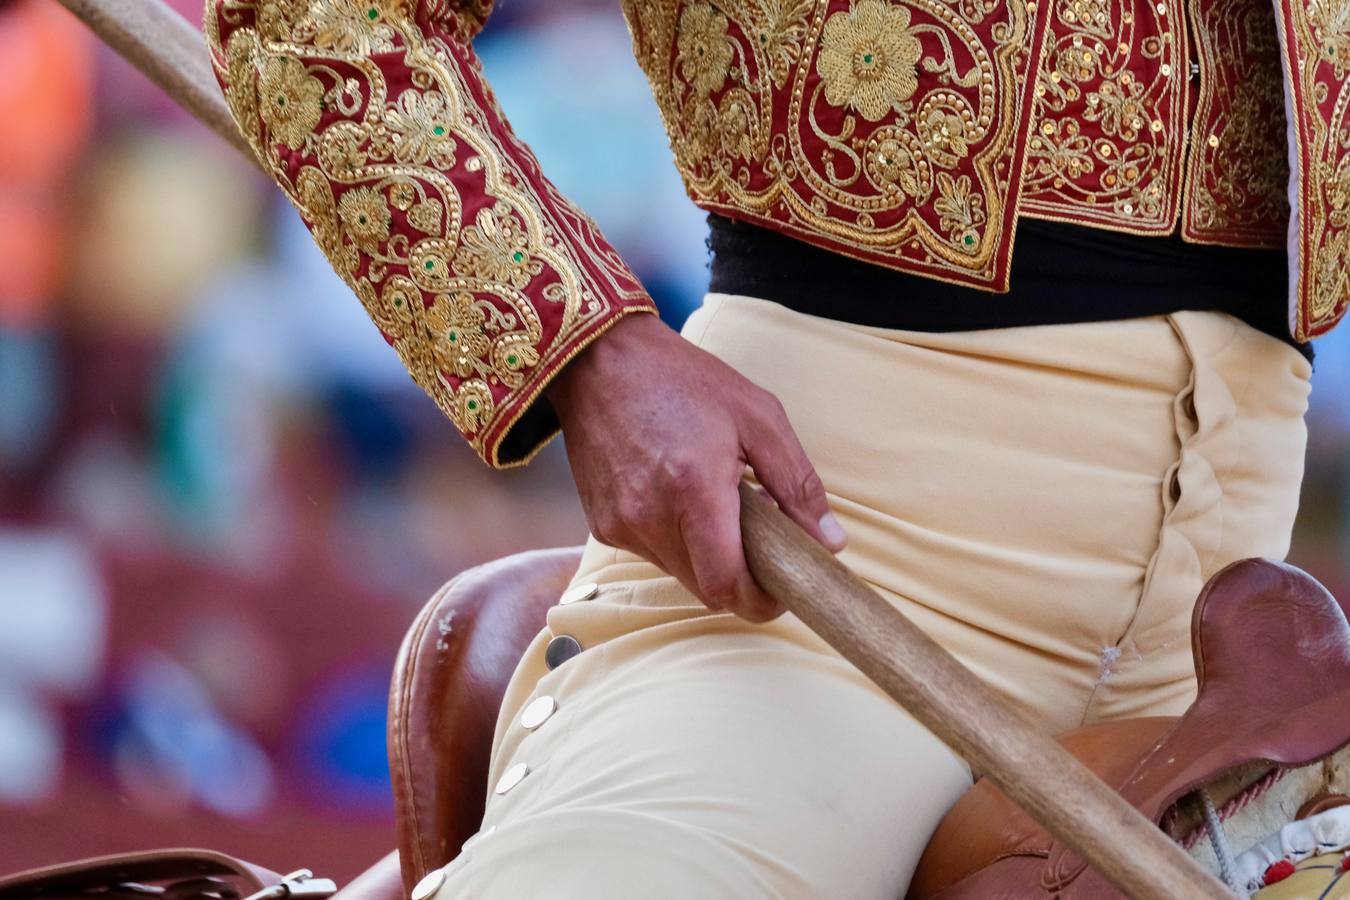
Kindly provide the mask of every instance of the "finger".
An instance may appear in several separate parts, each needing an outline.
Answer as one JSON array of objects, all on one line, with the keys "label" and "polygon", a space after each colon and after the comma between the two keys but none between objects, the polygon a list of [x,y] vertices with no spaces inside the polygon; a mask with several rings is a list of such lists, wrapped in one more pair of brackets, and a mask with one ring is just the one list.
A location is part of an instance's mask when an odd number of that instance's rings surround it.
[{"label": "finger", "polygon": [[685,505],[679,517],[679,533],[700,598],[711,606],[716,605],[752,622],[767,622],[784,612],[782,605],[763,591],[751,576],[745,559],[740,530],[740,501],[735,482],[731,482],[700,493],[695,504]]},{"label": "finger", "polygon": [[780,406],[775,399],[773,412],[762,418],[742,448],[759,482],[782,510],[810,535],[833,552],[842,550],[848,539],[836,516],[831,512],[822,482]]}]

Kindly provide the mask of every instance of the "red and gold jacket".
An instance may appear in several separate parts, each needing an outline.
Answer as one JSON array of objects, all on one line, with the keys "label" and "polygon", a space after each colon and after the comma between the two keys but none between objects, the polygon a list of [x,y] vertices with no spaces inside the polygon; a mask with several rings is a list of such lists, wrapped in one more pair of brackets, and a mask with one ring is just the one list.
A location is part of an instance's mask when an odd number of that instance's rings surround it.
[{"label": "red and gold jacket", "polygon": [[[1290,329],[1300,341],[1328,331],[1347,311],[1350,242],[1350,0],[1226,0],[621,0],[688,191],[698,206],[769,227],[870,263],[997,292],[1006,290],[1017,217],[1035,216],[1148,235],[1180,232],[1193,242],[1290,249]],[[204,27],[227,102],[252,148],[299,209],[320,245],[420,384],[492,466],[524,463],[557,427],[539,393],[567,361],[626,313],[653,309],[640,284],[586,216],[557,192],[506,124],[468,44],[486,17],[490,0],[209,0]]]}]

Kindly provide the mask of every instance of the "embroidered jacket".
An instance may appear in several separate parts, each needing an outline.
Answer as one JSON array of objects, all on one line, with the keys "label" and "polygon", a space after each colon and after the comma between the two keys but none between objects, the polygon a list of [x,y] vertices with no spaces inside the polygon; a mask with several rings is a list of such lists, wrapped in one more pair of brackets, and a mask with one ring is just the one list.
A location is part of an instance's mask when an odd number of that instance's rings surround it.
[{"label": "embroidered jacket", "polygon": [[[698,205],[881,265],[994,291],[1006,291],[1016,219],[1024,214],[1143,234],[1181,233],[1196,243],[1290,247],[1290,329],[1300,341],[1328,331],[1346,312],[1350,221],[1350,0],[1240,0],[621,0],[689,194]],[[469,47],[491,0],[209,0],[204,27],[228,104],[255,152],[297,205],[324,250],[420,383],[492,466],[524,462],[555,428],[538,394],[563,364],[624,314],[653,308],[639,284],[585,215],[560,196],[504,121]]]}]

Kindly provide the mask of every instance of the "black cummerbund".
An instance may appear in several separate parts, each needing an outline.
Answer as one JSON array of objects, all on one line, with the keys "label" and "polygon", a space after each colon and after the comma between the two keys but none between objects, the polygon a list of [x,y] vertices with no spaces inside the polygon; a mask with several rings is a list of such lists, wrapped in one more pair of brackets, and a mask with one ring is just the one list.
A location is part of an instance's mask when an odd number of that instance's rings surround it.
[{"label": "black cummerbund", "polygon": [[1010,294],[996,294],[864,263],[764,228],[710,214],[711,291],[767,299],[806,314],[877,327],[936,332],[1112,320],[1167,314],[1184,310],[1225,312],[1312,355],[1308,345],[1295,344],[1287,330],[1287,256],[1285,250],[1234,248],[1187,243],[1178,236],[1138,236],[1072,224],[1025,218],[1019,221],[1012,259]]}]

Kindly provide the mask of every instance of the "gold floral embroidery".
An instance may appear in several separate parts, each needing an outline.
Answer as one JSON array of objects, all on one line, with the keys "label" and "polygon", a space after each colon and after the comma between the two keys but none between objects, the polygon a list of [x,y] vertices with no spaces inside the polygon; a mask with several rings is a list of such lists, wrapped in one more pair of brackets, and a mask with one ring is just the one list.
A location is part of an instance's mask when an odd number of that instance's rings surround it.
[{"label": "gold floral embroidery", "polygon": [[468,292],[457,292],[451,296],[438,295],[426,314],[428,326],[434,339],[433,345],[439,367],[461,377],[478,374],[481,362],[490,352],[490,343],[484,331],[485,312]]},{"label": "gold floral embroidery", "polygon": [[1116,3],[1105,0],[1055,0],[1045,59],[1036,79],[1037,106],[1030,140],[1022,213],[1084,223],[1140,234],[1166,234],[1175,228],[1180,204],[1187,87],[1184,30],[1185,0],[1160,0],[1144,3]]},{"label": "gold floral embroidery", "polygon": [[[259,11],[257,19],[258,31],[263,39],[269,41],[286,41],[291,39],[296,18],[304,13],[303,0],[275,0],[264,5]],[[231,81],[231,85],[239,83]]]},{"label": "gold floral embroidery", "polygon": [[470,434],[478,432],[491,419],[494,412],[494,405],[491,391],[487,384],[479,380],[471,380],[463,383],[456,394],[454,407],[451,412],[451,419],[461,431]]},{"label": "gold floral embroidery", "polygon": [[298,149],[311,134],[322,116],[323,84],[316,78],[309,75],[303,63],[296,58],[284,56],[270,59],[265,63],[259,86],[262,119],[275,138],[292,149]]},{"label": "gold floral embroidery", "polygon": [[495,369],[511,386],[517,386],[524,381],[522,372],[537,365],[539,360],[537,352],[527,339],[520,335],[510,334],[495,340],[492,351],[492,361]]},{"label": "gold floral embroidery", "polygon": [[363,54],[392,51],[395,47],[396,30],[388,20],[391,14],[405,19],[408,11],[400,0],[312,0],[309,6],[308,15],[294,37],[299,40],[309,39],[317,47],[342,53]]},{"label": "gold floral embroidery", "polygon": [[[1011,227],[1019,197],[1024,147],[1017,139],[1030,112],[1032,88],[1025,76],[1039,52],[1048,5],[952,0],[740,0],[710,4],[704,0],[621,0],[633,37],[635,54],[649,79],[665,121],[677,163],[691,196],[700,207],[794,232],[853,256],[962,283],[1001,290],[1006,283]],[[968,223],[953,237],[934,205],[937,171],[966,176]],[[716,48],[709,68],[707,47]]]},{"label": "gold floral embroidery", "polygon": [[415,228],[422,232],[430,234],[439,233],[442,227],[443,205],[436,198],[428,198],[411,207],[408,211],[408,222]]},{"label": "gold floral embroidery", "polygon": [[933,205],[940,216],[940,225],[948,234],[952,241],[968,250],[972,250],[979,242],[977,226],[983,224],[985,217],[979,196],[971,194],[971,182],[968,176],[962,175],[954,179],[949,173],[941,172],[937,178],[939,197]]},{"label": "gold floral embroidery", "polygon": [[389,193],[390,204],[396,209],[403,211],[409,210],[418,199],[419,191],[412,181],[399,181],[390,186]]},{"label": "gold floral embroidery", "polygon": [[926,164],[920,165],[913,152],[906,146],[902,137],[898,135],[874,139],[865,159],[867,174],[871,181],[890,193],[918,200],[925,200],[932,192],[931,176]]},{"label": "gold floral embroidery", "polygon": [[695,2],[685,7],[680,17],[678,49],[681,74],[698,95],[707,95],[721,88],[727,78],[734,53],[734,47],[727,34],[728,19],[706,2]]},{"label": "gold floral embroidery", "polygon": [[318,149],[319,157],[325,169],[342,179],[349,180],[355,179],[369,160],[367,149],[363,147],[365,132],[361,127],[347,122],[340,122],[325,130],[320,140]]},{"label": "gold floral embroidery", "polygon": [[377,189],[370,187],[361,187],[344,194],[339,202],[339,216],[347,232],[357,246],[365,250],[373,250],[389,238],[391,215],[386,199]]},{"label": "gold floral embroidery", "polygon": [[691,156],[698,159],[707,157],[714,153],[722,143],[718,132],[719,120],[717,108],[710,99],[697,100],[693,105],[688,128],[686,145]]},{"label": "gold floral embroidery", "polygon": [[768,61],[768,68],[773,85],[780,87],[786,83],[791,67],[795,65],[800,57],[811,0],[762,0],[751,7],[751,29],[753,42]]},{"label": "gold floral embroidery", "polygon": [[1202,89],[1192,116],[1190,149],[1182,225],[1183,235],[1192,240],[1236,245],[1282,247],[1286,245],[1289,216],[1287,193],[1289,175],[1280,51],[1274,18],[1265,7],[1242,0],[1210,0],[1199,8],[1194,36],[1201,66]]},{"label": "gold floral embroidery", "polygon": [[816,67],[826,86],[825,96],[828,103],[853,109],[869,121],[878,121],[914,94],[918,86],[917,65],[922,54],[921,42],[909,31],[911,14],[905,6],[887,4],[884,0],[860,0],[847,12],[834,13],[826,22]]},{"label": "gold floral embroidery", "polygon": [[255,154],[261,154],[259,129],[260,117],[257,88],[254,82],[258,66],[257,59],[260,49],[256,33],[247,28],[236,33],[228,48],[226,64],[229,81],[225,93],[226,102],[234,119],[239,123],[242,132]]},{"label": "gold floral embroidery", "polygon": [[1314,29],[1321,42],[1319,49],[1326,60],[1342,69],[1350,69],[1350,0],[1318,0],[1307,4],[1307,19]]},{"label": "gold floral embroidery", "polygon": [[966,120],[959,114],[944,109],[933,109],[919,125],[918,133],[939,166],[950,168],[954,166],[969,153],[968,133],[973,129],[968,127]]},{"label": "gold floral embroidery", "polygon": [[718,115],[721,125],[721,148],[728,156],[749,159],[755,155],[757,148],[752,136],[756,114],[756,109],[748,92],[740,88],[727,92],[722,101]]},{"label": "gold floral embroidery", "polygon": [[1350,302],[1350,180],[1350,153],[1344,136],[1350,133],[1350,0],[1320,0],[1316,2],[1291,2],[1277,6],[1286,71],[1292,74],[1287,86],[1291,101],[1297,168],[1291,181],[1296,186],[1299,208],[1298,257],[1290,260],[1297,277],[1295,337],[1302,340],[1327,332],[1345,316]]},{"label": "gold floral embroidery", "polygon": [[392,136],[392,155],[397,162],[407,164],[429,164],[442,169],[454,167],[454,142],[451,136],[444,97],[436,93],[421,93],[414,91],[405,91],[385,114],[385,124]]},{"label": "gold floral embroidery", "polygon": [[1084,120],[1100,122],[1103,129],[1108,135],[1117,136],[1125,141],[1135,141],[1145,124],[1146,107],[1143,98],[1143,83],[1127,76],[1119,80],[1103,82],[1097,91],[1087,93],[1087,107],[1084,113]]},{"label": "gold floral embroidery", "polygon": [[536,275],[542,271],[542,263],[531,258],[526,235],[520,225],[504,205],[499,204],[493,209],[483,208],[477,213],[474,225],[465,228],[461,236],[461,244],[453,266],[457,269],[475,272],[485,278],[506,282],[517,288],[523,287]]}]

